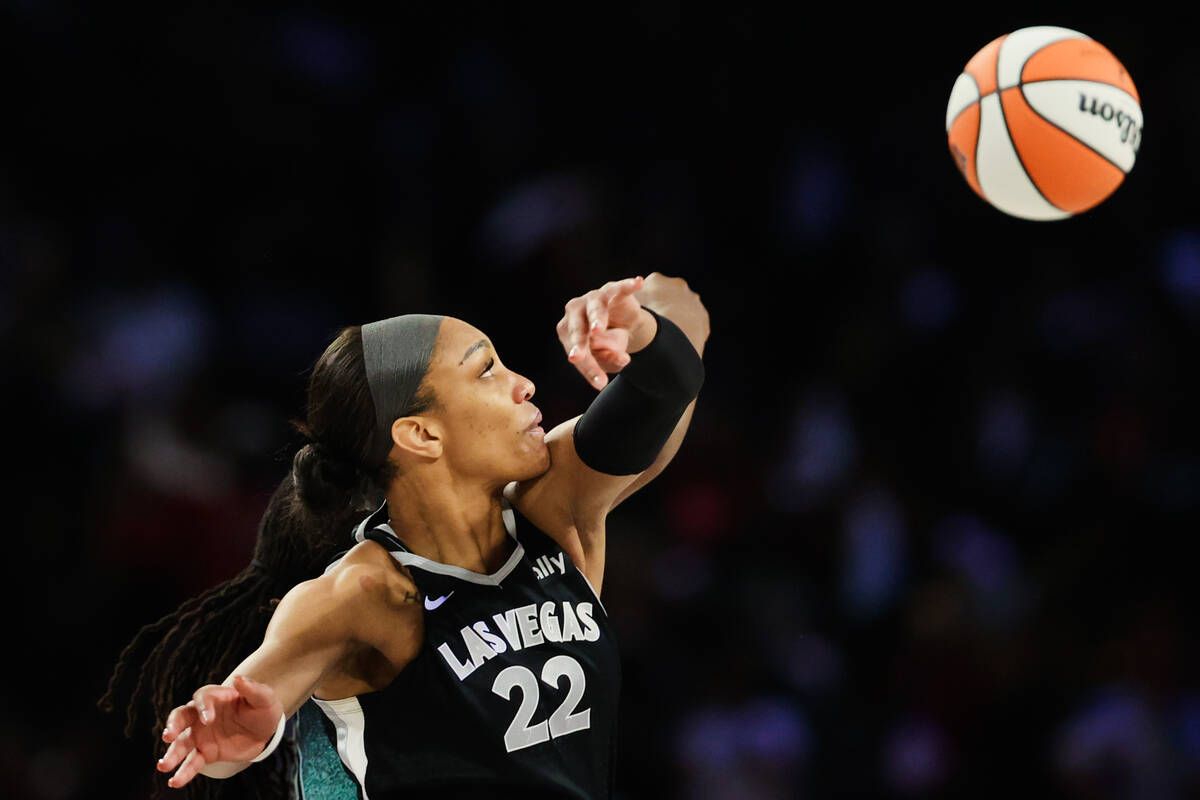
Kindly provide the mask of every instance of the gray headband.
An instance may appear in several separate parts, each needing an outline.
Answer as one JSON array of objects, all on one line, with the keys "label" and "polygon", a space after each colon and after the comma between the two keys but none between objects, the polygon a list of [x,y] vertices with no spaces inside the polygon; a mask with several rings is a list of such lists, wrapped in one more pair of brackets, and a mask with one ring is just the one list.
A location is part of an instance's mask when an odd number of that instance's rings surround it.
[{"label": "gray headband", "polygon": [[408,314],[362,325],[362,340],[367,379],[376,412],[376,445],[371,466],[383,465],[391,448],[391,429],[393,421],[410,413],[421,381],[428,370],[443,316],[422,314]]}]

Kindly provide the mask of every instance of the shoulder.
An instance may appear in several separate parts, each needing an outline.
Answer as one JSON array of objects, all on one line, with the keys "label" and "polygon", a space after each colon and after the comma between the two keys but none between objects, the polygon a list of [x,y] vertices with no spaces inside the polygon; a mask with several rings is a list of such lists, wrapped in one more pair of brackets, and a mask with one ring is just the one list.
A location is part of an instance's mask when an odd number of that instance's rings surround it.
[{"label": "shoulder", "polygon": [[379,629],[396,624],[396,616],[420,618],[420,594],[412,579],[380,544],[368,540],[357,545],[323,575],[296,585],[282,600],[272,620],[273,625],[280,617],[288,623],[286,627],[293,630],[297,627],[369,641],[379,639]]},{"label": "shoulder", "polygon": [[[417,656],[424,634],[424,618],[420,592],[407,569],[394,560],[386,549],[377,542],[367,540],[358,544],[320,578],[336,612],[331,624],[346,629],[354,643],[350,657],[340,662],[339,667],[323,678],[322,692],[338,695],[361,693],[364,680],[371,690],[380,688],[378,666],[385,662],[383,673],[391,675]],[[366,648],[386,660],[378,663],[373,655],[364,661],[360,656]]]},{"label": "shoulder", "polygon": [[314,675],[320,675],[307,691],[325,696],[343,697],[380,688],[417,655],[424,633],[422,605],[414,582],[378,543],[367,541],[356,546],[321,576],[298,584],[282,599],[269,624],[265,640],[285,663],[293,666],[317,659]]},{"label": "shoulder", "polygon": [[414,607],[420,600],[419,590],[406,568],[397,562],[383,546],[373,540],[367,540],[356,545],[319,580],[327,580],[330,592],[341,602],[379,604],[399,608]]}]

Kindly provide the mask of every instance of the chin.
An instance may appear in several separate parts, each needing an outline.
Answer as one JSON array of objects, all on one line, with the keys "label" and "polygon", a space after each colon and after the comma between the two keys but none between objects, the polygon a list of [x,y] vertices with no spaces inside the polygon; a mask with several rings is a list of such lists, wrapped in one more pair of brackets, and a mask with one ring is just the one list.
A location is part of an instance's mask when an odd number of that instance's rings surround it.
[{"label": "chin", "polygon": [[527,481],[545,474],[549,469],[551,465],[551,461],[548,447],[543,446],[540,453],[533,458],[529,467],[528,473],[517,479],[520,481]]}]

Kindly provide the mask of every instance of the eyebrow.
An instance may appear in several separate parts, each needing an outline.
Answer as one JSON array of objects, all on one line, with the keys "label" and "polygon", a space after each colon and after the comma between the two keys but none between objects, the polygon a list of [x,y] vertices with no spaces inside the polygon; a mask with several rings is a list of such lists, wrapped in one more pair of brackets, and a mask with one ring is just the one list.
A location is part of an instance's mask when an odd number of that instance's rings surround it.
[{"label": "eyebrow", "polygon": [[478,350],[489,345],[488,344],[487,340],[479,340],[468,348],[463,358],[460,362],[460,366]]}]

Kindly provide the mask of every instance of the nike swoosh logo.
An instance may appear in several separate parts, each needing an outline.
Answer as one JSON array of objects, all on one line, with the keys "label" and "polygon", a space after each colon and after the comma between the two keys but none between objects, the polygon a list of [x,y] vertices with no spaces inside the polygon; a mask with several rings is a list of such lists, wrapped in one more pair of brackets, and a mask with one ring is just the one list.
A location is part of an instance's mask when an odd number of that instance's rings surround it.
[{"label": "nike swoosh logo", "polygon": [[425,609],[431,611],[436,609],[442,605],[454,592],[452,590],[451,592],[436,599],[431,600],[429,597],[425,597],[424,602]]}]

